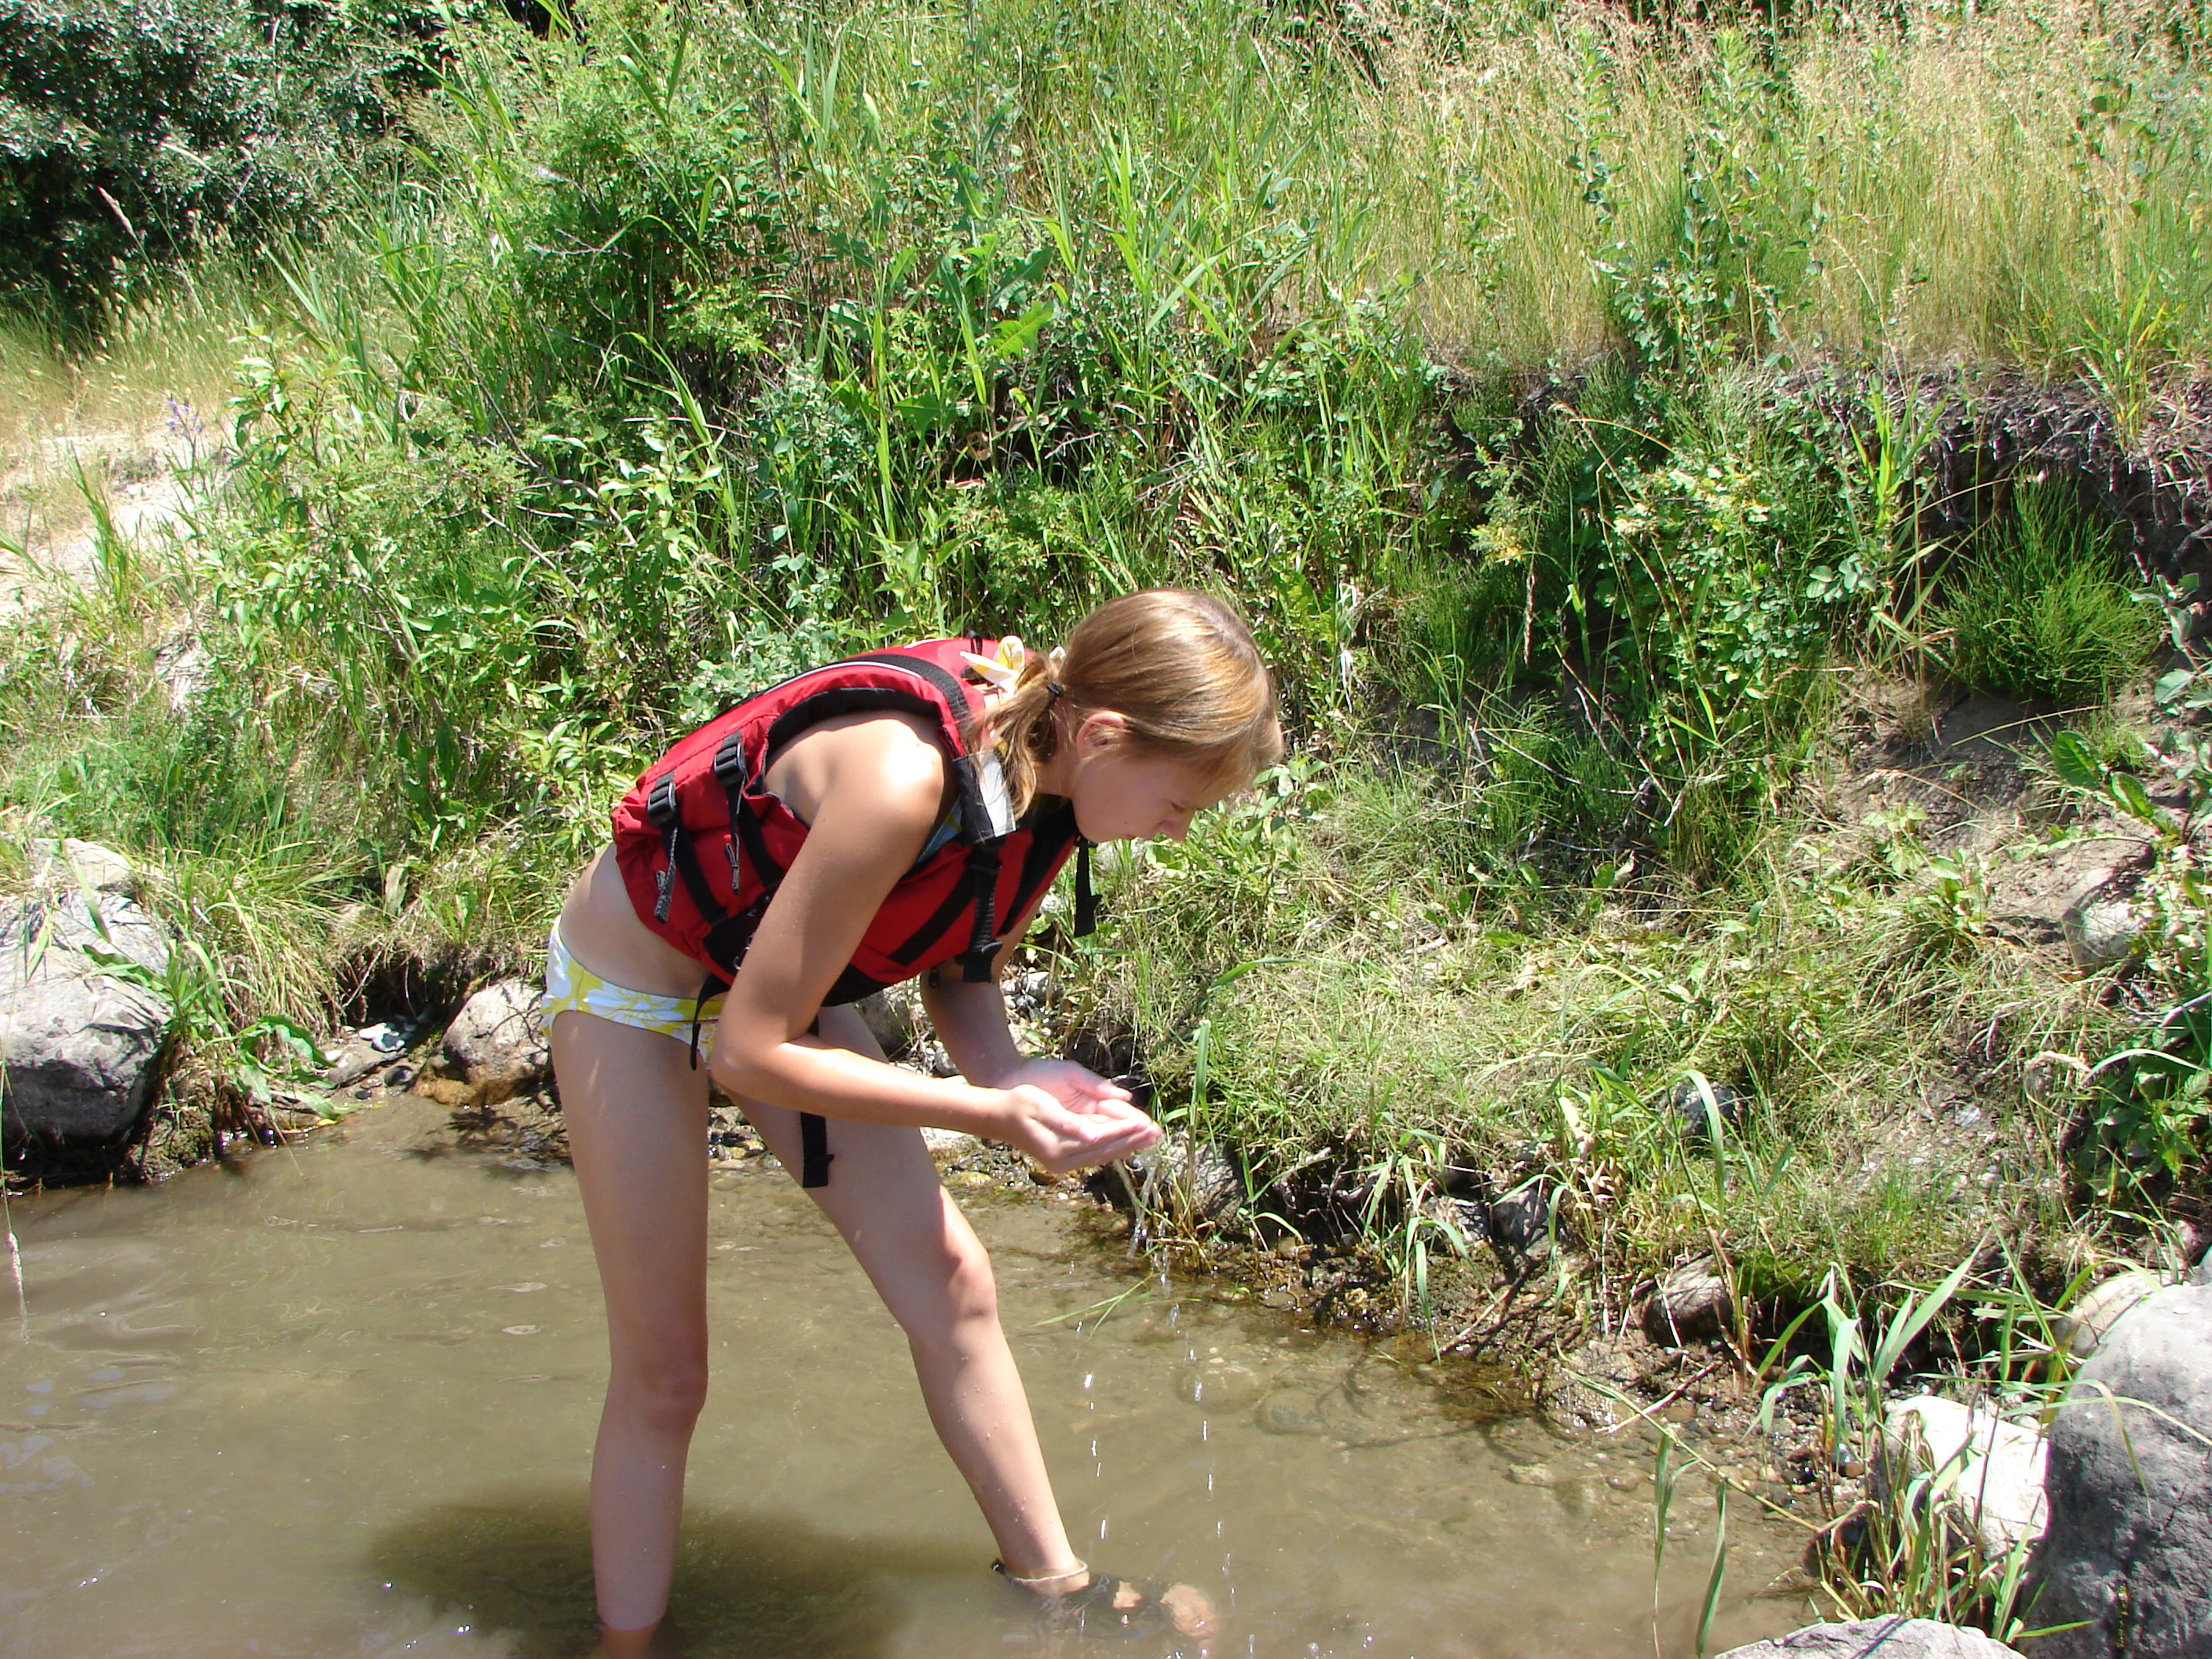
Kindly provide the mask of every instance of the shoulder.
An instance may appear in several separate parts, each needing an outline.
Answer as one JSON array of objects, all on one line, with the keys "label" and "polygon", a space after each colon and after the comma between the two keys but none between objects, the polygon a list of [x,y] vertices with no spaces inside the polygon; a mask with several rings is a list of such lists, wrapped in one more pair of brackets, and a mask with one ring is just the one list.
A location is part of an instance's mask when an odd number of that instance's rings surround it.
[{"label": "shoulder", "polygon": [[948,774],[948,757],[922,717],[895,712],[839,716],[824,721],[796,740],[770,769],[768,783],[804,818],[818,825],[822,817],[864,812],[881,833],[903,839],[909,834],[919,842],[943,814]]}]

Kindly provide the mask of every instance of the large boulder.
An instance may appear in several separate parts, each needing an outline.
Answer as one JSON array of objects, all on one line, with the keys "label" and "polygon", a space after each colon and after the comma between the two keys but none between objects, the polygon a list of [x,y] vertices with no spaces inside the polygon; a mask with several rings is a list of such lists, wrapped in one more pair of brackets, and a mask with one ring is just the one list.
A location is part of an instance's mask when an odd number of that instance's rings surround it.
[{"label": "large boulder", "polygon": [[149,1100],[170,1032],[172,1008],[154,985],[167,971],[168,948],[157,926],[136,903],[120,894],[65,891],[49,899],[27,898],[0,907],[0,1056],[4,1056],[4,1098],[0,1098],[0,1125],[9,1143],[95,1145],[118,1141],[135,1129]]},{"label": "large boulder", "polygon": [[2115,1323],[2078,1376],[2051,1431],[2047,1480],[2049,1523],[2038,1566],[2044,1589],[2033,1613],[2039,1626],[2080,1623],[2041,1640],[2037,1659],[2204,1659],[2212,1655],[2212,1450],[2203,1437],[2212,1433],[2212,1285],[2189,1285],[2162,1291],[2139,1302]]},{"label": "large boulder", "polygon": [[1810,1626],[1785,1636],[1729,1650],[1717,1659],[2018,1659],[2015,1650],[1978,1632],[1920,1619],[1894,1615],[1881,1619]]},{"label": "large boulder", "polygon": [[137,881],[137,872],[128,857],[104,846],[67,836],[58,840],[33,840],[28,848],[33,876],[42,886],[128,895]]},{"label": "large boulder", "polygon": [[2083,1359],[2091,1355],[2118,1321],[2142,1300],[2164,1287],[2160,1275],[2144,1269],[2132,1269],[2107,1279],[2085,1291],[2069,1310],[2053,1320],[2053,1337],[2064,1343],[2074,1356]]},{"label": "large boulder", "polygon": [[444,1058],[464,1078],[479,1101],[489,1103],[529,1091],[544,1081],[551,1058],[541,1017],[542,993],[535,982],[518,977],[486,986],[471,996],[447,1030],[443,1042]]}]

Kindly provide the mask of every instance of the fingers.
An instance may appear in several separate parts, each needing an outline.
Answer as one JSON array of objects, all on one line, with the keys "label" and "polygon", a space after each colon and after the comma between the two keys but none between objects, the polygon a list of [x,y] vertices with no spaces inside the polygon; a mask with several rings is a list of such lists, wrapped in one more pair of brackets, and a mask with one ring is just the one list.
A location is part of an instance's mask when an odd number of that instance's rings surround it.
[{"label": "fingers", "polygon": [[1148,1148],[1159,1139],[1160,1128],[1145,1113],[1122,1101],[1103,1100],[1066,1104],[1042,1089],[1030,1085],[1013,1091],[1024,1107],[1022,1147],[1047,1168],[1059,1173],[1109,1162]]}]

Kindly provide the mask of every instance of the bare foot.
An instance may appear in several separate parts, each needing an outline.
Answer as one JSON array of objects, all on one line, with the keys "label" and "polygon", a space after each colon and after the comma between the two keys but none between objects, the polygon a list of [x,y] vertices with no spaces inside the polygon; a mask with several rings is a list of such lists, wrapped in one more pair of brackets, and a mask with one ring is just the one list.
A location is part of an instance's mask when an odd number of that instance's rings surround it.
[{"label": "bare foot", "polygon": [[1119,1579],[1094,1571],[1071,1572],[1055,1580],[1015,1580],[1038,1599],[1046,1619],[1094,1635],[1134,1636],[1165,1628],[1182,1638],[1203,1641],[1218,1634],[1219,1622],[1213,1604],[1203,1590],[1188,1584],[1162,1585],[1154,1582]]}]

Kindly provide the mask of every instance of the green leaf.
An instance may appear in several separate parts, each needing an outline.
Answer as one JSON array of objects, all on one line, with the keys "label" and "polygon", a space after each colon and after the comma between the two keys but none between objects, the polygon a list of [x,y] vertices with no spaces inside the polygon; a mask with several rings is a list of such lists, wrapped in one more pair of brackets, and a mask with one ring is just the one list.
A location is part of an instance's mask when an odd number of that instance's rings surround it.
[{"label": "green leaf", "polygon": [[2103,774],[2084,740],[2076,732],[2061,732],[2052,739],[2050,754],[2054,772],[2062,782],[2074,788],[2094,791],[2100,787]]},{"label": "green leaf", "polygon": [[2161,823],[2155,809],[2138,780],[2128,774],[2116,773],[2111,779],[2111,793],[2115,802],[2131,817],[2154,827],[2160,827]]}]

